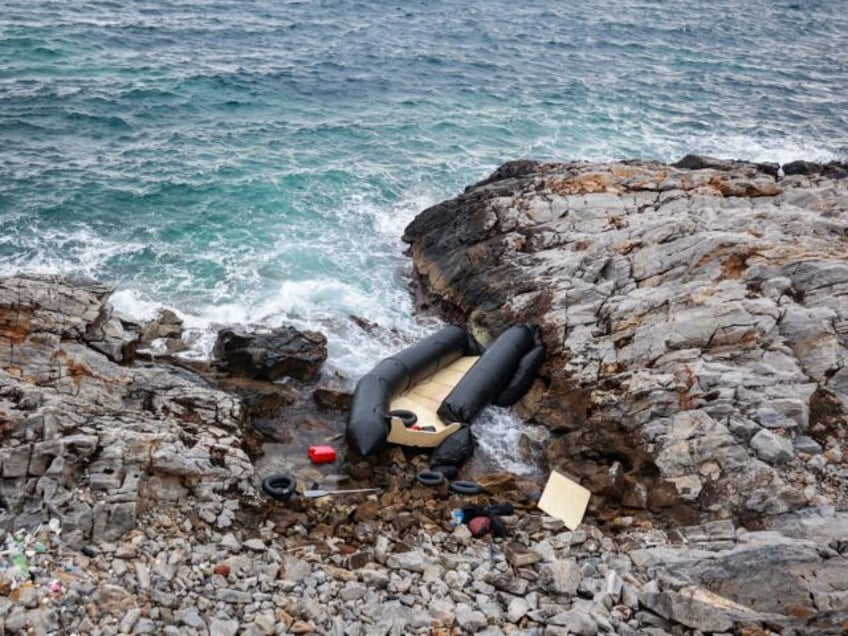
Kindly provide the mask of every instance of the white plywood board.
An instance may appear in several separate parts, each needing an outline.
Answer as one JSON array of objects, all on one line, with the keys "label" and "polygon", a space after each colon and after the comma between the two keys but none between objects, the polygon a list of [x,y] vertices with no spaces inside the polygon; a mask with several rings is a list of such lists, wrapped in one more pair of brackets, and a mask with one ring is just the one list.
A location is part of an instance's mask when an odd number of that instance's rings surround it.
[{"label": "white plywood board", "polygon": [[550,476],[539,500],[538,507],[547,514],[562,521],[572,531],[576,529],[582,521],[591,495],[590,491],[557,471],[553,471]]}]

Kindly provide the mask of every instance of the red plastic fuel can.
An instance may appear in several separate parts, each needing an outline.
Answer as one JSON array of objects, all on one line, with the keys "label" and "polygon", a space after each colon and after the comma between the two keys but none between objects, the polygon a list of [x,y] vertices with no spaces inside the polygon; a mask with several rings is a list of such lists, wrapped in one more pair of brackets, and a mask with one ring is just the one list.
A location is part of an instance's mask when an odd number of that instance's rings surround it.
[{"label": "red plastic fuel can", "polygon": [[314,463],[328,463],[336,460],[336,452],[333,447],[324,445],[318,446],[311,446],[308,450],[309,459]]}]

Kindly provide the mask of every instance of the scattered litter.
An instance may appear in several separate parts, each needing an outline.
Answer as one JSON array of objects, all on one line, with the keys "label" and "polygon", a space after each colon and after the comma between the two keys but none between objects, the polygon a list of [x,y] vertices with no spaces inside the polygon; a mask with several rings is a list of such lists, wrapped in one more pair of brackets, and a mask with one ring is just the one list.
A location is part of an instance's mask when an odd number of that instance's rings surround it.
[{"label": "scattered litter", "polygon": [[500,516],[513,514],[514,509],[511,503],[504,503],[488,506],[467,506],[463,508],[451,510],[451,526],[456,527],[466,522],[473,536],[479,537],[491,531],[494,536],[503,537],[509,534]]},{"label": "scattered litter", "polygon": [[38,556],[47,552],[48,548],[42,540],[46,536],[41,525],[32,534],[22,528],[14,533],[8,533],[1,535],[3,539],[0,549],[0,589],[10,591],[23,587],[32,587],[43,572],[38,566]]},{"label": "scattered litter", "polygon": [[468,526],[473,537],[480,537],[488,533],[491,529],[492,525],[492,521],[490,517],[482,516],[481,517],[477,517],[469,521]]},{"label": "scattered litter", "polygon": [[20,529],[14,532],[6,532],[0,529],[0,597],[4,596],[15,602],[25,594],[28,598],[36,598],[39,603],[54,603],[61,604],[74,580],[79,578],[80,574],[69,560],[57,560],[65,548],[60,535],[61,525],[58,519],[51,519],[48,524],[37,526],[34,530]]},{"label": "scattered litter", "polygon": [[591,495],[590,491],[557,471],[553,470],[538,502],[538,507],[544,512],[553,517],[560,519],[569,530],[575,530],[582,521]]},{"label": "scattered litter", "polygon": [[336,461],[336,452],[333,447],[325,445],[318,446],[310,446],[308,450],[308,456],[313,463],[330,463]]},{"label": "scattered litter", "polygon": [[464,522],[464,515],[462,509],[455,509],[451,511],[451,526],[456,527],[460,525]]}]

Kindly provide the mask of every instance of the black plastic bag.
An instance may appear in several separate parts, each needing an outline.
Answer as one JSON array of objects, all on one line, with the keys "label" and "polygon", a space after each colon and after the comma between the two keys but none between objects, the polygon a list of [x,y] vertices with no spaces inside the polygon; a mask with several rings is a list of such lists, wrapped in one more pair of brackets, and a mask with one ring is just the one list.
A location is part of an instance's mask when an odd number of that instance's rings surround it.
[{"label": "black plastic bag", "polygon": [[457,468],[463,464],[466,460],[472,456],[475,444],[470,425],[465,425],[449,436],[437,447],[431,456],[430,461],[431,468],[435,470],[438,467],[452,466]]}]

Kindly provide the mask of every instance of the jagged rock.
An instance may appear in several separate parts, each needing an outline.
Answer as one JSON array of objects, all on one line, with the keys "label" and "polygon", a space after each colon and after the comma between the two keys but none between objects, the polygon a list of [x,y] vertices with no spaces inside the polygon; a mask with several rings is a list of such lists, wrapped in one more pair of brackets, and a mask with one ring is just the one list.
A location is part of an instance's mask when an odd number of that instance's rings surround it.
[{"label": "jagged rock", "polygon": [[240,445],[241,404],[231,396],[213,389],[184,371],[173,371],[163,367],[130,367],[120,334],[104,328],[104,324],[115,326],[108,301],[111,289],[98,283],[55,277],[26,277],[0,278],[0,410],[7,435],[0,453],[0,503],[6,512],[0,518],[3,527],[30,527],[57,518],[69,545],[82,545],[94,536],[114,540],[136,526],[138,509],[162,500],[177,500],[189,493],[206,500],[215,500],[221,491],[253,493],[253,468]]},{"label": "jagged rock", "polygon": [[339,383],[331,381],[320,382],[313,392],[314,399],[319,408],[346,411],[350,408],[352,401],[353,395],[349,387],[343,386]]},{"label": "jagged rock", "polygon": [[644,594],[641,600],[644,605],[665,618],[682,624],[693,629],[708,632],[723,632],[731,630],[734,626],[734,619],[727,613],[728,606],[735,605],[727,602],[722,606],[710,601],[711,597],[698,598],[694,591],[667,591]]},{"label": "jagged rock", "polygon": [[145,322],[142,327],[141,342],[144,344],[150,344],[155,340],[163,338],[168,339],[178,339],[182,337],[183,331],[183,322],[176,313],[168,309],[160,309],[156,319]]},{"label": "jagged rock", "polygon": [[[842,458],[830,467],[830,480],[820,480],[806,461],[805,435],[824,447],[847,427],[848,389],[848,269],[844,228],[848,222],[848,179],[841,179],[840,166],[791,168],[780,179],[776,166],[689,156],[674,166],[640,160],[605,164],[512,162],[455,198],[424,210],[405,230],[421,299],[452,317],[467,318],[472,329],[497,334],[518,321],[540,324],[548,355],[542,373],[546,381],[535,385],[516,410],[548,426],[553,433],[543,452],[552,465],[578,477],[597,494],[590,506],[611,516],[645,508],[675,523],[780,512],[824,501],[846,506],[848,467]],[[824,409],[823,391],[835,398]]]},{"label": "jagged rock", "polygon": [[319,377],[321,366],[327,357],[326,337],[317,332],[306,331],[302,332],[290,326],[284,326],[273,330],[269,333],[247,334],[230,329],[221,330],[214,346],[213,353],[222,368],[231,373],[253,378],[272,381],[284,377],[290,377],[304,381],[313,381]]},{"label": "jagged rock", "polygon": [[582,579],[580,568],[576,561],[563,559],[548,563],[542,566],[539,573],[539,581],[543,588],[555,594],[575,594]]}]

